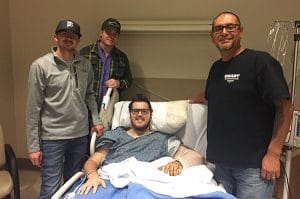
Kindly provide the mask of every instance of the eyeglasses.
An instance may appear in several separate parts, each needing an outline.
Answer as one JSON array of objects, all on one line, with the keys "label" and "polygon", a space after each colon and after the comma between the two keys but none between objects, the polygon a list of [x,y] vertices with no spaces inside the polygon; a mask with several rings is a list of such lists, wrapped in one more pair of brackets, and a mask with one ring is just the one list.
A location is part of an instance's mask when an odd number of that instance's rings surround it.
[{"label": "eyeglasses", "polygon": [[142,115],[146,115],[149,114],[150,110],[151,109],[130,109],[130,113],[134,115],[137,115],[140,111]]},{"label": "eyeglasses", "polygon": [[216,34],[218,34],[222,32],[223,32],[224,27],[226,31],[230,32],[234,32],[238,30],[240,28],[240,24],[226,24],[224,25],[219,25],[212,27],[212,32]]},{"label": "eyeglasses", "polygon": [[77,34],[65,31],[64,31],[57,33],[58,36],[66,38],[75,39],[75,40],[79,39],[79,36]]}]

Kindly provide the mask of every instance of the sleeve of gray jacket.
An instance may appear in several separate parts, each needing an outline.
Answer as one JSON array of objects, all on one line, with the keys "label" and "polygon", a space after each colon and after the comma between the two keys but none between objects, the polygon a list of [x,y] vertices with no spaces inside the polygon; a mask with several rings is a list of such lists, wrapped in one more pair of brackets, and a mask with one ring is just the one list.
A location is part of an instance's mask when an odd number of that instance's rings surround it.
[{"label": "sleeve of gray jacket", "polygon": [[40,124],[40,113],[44,99],[44,94],[45,84],[44,73],[43,68],[39,65],[38,61],[34,61],[30,67],[28,82],[27,102],[26,117],[27,125],[26,129],[27,135],[27,144],[28,152],[35,152],[40,151],[40,134],[39,130]]},{"label": "sleeve of gray jacket", "polygon": [[94,93],[93,88],[94,73],[91,65],[89,61],[87,61],[89,65],[89,69],[88,80],[87,89],[85,99],[86,105],[87,103],[88,108],[90,111],[92,117],[93,125],[98,125],[102,124],[102,121],[100,120],[97,108],[97,104],[96,102]]}]

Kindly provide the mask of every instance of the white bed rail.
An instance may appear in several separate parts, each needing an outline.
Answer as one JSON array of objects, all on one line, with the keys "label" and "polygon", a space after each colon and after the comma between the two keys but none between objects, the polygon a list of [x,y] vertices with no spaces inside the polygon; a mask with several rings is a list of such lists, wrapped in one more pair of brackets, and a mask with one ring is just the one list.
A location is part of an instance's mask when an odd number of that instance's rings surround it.
[{"label": "white bed rail", "polygon": [[90,155],[92,155],[95,151],[95,145],[97,137],[97,133],[95,132],[93,132],[91,137],[90,146]]},{"label": "white bed rail", "polygon": [[[206,154],[206,133],[207,111],[207,106],[200,104],[189,104],[187,112],[188,112],[187,118],[187,122],[184,127],[178,130],[176,134],[183,142],[187,146],[194,149],[202,154]],[[86,174],[83,172],[78,172],[70,179],[53,195],[51,199],[60,199],[67,190],[81,177]],[[97,136],[95,132],[94,132],[91,139],[90,146],[90,152],[92,155],[95,151],[95,142]],[[198,119],[201,118],[201,120]]]},{"label": "white bed rail", "polygon": [[82,171],[80,171],[78,172],[74,175],[66,182],[62,185],[58,191],[50,198],[52,199],[60,199],[67,190],[79,179],[86,174]]},{"label": "white bed rail", "polygon": [[[63,184],[60,188],[51,198],[52,199],[60,199],[67,190],[79,179],[86,174],[84,173],[86,172],[80,171],[76,173],[75,173],[70,179]],[[97,133],[95,132],[93,132],[91,137],[90,146],[90,155],[92,155],[95,151],[95,146],[97,135]]]},{"label": "white bed rail", "polygon": [[[80,171],[75,174],[67,181],[63,184],[60,188],[51,198],[52,199],[60,199],[67,190],[79,179],[86,174],[82,171]],[[103,101],[102,101],[100,113],[103,112],[102,114],[107,114],[104,112],[106,112],[111,101],[110,98],[111,93],[114,92],[115,92],[112,88],[108,88],[106,94],[103,98]],[[97,137],[97,133],[95,132],[93,132],[91,137],[90,144],[90,155],[92,155],[95,151],[95,146]],[[117,99],[119,99],[119,96],[117,95]],[[115,101],[112,102],[115,103]],[[118,93],[114,93],[116,94]]]}]

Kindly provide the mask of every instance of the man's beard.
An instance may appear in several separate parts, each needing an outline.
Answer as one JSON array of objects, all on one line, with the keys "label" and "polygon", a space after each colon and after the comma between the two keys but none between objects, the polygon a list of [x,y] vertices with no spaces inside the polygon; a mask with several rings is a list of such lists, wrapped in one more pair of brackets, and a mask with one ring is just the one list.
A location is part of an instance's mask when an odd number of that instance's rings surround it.
[{"label": "man's beard", "polygon": [[234,46],[232,42],[231,44],[224,46],[216,44],[216,46],[219,50],[220,51],[229,51],[234,48]]},{"label": "man's beard", "polygon": [[144,130],[149,129],[151,121],[150,123],[150,121],[144,125],[142,126],[136,126],[132,120],[131,121],[132,128],[138,131],[146,131]]},{"label": "man's beard", "polygon": [[60,45],[60,48],[66,51],[73,52],[75,50],[74,41],[67,39],[65,39],[61,42],[64,43]]},{"label": "man's beard", "polygon": [[231,42],[225,45],[223,45],[215,44],[218,49],[218,50],[222,52],[222,51],[227,52],[225,51],[230,51],[238,49],[241,45],[240,46],[240,41],[241,40],[237,41],[232,40]]}]

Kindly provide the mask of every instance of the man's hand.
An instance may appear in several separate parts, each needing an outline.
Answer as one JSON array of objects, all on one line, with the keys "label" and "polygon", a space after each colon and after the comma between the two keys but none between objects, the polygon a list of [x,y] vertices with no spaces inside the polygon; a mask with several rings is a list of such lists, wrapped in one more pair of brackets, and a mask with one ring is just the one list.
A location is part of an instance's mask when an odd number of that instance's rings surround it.
[{"label": "man's hand", "polygon": [[181,174],[182,168],[183,170],[183,165],[179,162],[181,161],[176,160],[171,162],[170,162],[165,165],[158,168],[160,170],[170,175],[171,176],[175,176]]},{"label": "man's hand", "polygon": [[267,152],[264,157],[262,161],[261,176],[263,178],[267,180],[274,180],[279,177],[280,177],[280,156],[276,154],[270,153],[272,152]]},{"label": "man's hand", "polygon": [[98,173],[96,171],[88,175],[88,180],[79,188],[78,193],[81,194],[88,194],[91,189],[93,188],[93,193],[95,194],[97,190],[99,185],[100,185],[104,188],[106,188],[106,185],[105,180],[99,177]]},{"label": "man's hand", "polygon": [[38,152],[33,152],[29,153],[29,158],[31,162],[34,166],[41,167],[42,156],[42,152],[40,151],[36,151]]},{"label": "man's hand", "polygon": [[102,125],[94,125],[91,130],[91,134],[92,132],[96,132],[98,137],[101,137],[103,135],[104,131],[104,126]]},{"label": "man's hand", "polygon": [[110,79],[106,81],[105,84],[107,88],[119,88],[120,86],[120,81],[115,79]]}]

